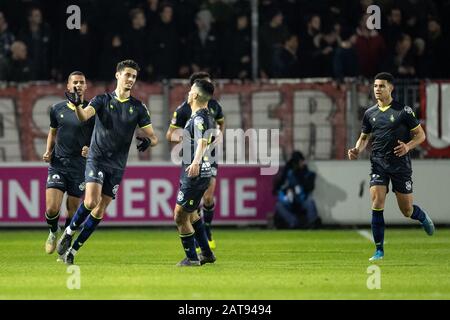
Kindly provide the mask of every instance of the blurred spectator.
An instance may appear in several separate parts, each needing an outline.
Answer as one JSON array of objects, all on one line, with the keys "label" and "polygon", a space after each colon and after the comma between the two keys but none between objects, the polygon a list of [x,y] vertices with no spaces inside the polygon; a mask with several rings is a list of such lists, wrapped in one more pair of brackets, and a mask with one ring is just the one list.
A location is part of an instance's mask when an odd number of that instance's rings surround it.
[{"label": "blurred spectator", "polygon": [[394,54],[390,55],[387,61],[387,65],[384,69],[391,73],[396,77],[401,78],[409,77],[414,78],[416,74],[415,65],[415,53],[412,46],[412,41],[411,37],[407,34],[402,34],[397,41]]},{"label": "blurred spectator", "polygon": [[299,151],[293,151],[291,158],[283,169],[281,175],[274,181],[274,192],[279,197],[276,205],[275,220],[275,226],[280,228],[284,227],[291,228],[314,228],[320,225],[320,219],[318,215],[315,202],[312,196],[312,193],[315,187],[315,183],[316,173],[308,169],[303,154]]},{"label": "blurred spectator", "polygon": [[[418,21],[414,21],[421,29],[426,30],[426,27],[429,17],[435,17],[439,14],[437,6],[438,1],[432,0],[405,0],[401,1],[397,1],[397,4],[401,6],[403,12],[405,12],[406,17],[414,17]],[[408,22],[412,24],[413,21]],[[407,22],[410,19],[407,18]]]},{"label": "blurred spectator", "polygon": [[315,72],[316,75],[320,77],[326,77],[330,76],[333,72],[333,60],[338,43],[338,39],[337,32],[333,29],[329,29],[322,34],[320,34],[314,39],[315,45],[319,50],[317,58],[317,69]]},{"label": "blurred spectator", "polygon": [[158,80],[178,77],[178,70],[180,62],[179,55],[180,46],[178,33],[173,20],[173,7],[167,4],[162,4],[160,12],[160,17],[158,22],[154,27],[151,33],[151,65],[157,81]]},{"label": "blurred spectator", "polygon": [[146,0],[142,8],[145,15],[146,20],[147,24],[149,30],[153,30],[153,27],[158,23],[160,19],[159,0]]},{"label": "blurred spectator", "polygon": [[196,17],[197,31],[189,36],[187,45],[188,49],[187,60],[190,63],[191,73],[195,72],[204,71],[210,73],[212,77],[216,78],[220,75],[219,64],[221,60],[219,39],[212,27],[213,18],[211,13],[207,10],[202,10],[198,12]]},{"label": "blurred spectator", "polygon": [[416,54],[415,68],[416,70],[416,76],[420,78],[426,77],[428,70],[427,71],[426,49],[426,44],[424,40],[420,38],[416,38],[414,41],[414,50]]},{"label": "blurred spectator", "polygon": [[[154,80],[169,77],[188,77],[191,70],[211,69],[215,76],[249,78],[252,63],[250,54],[252,35],[250,0],[132,0],[118,1],[96,0],[77,0],[82,12],[82,30],[68,30],[64,27],[67,15],[63,13],[72,2],[68,0],[49,1],[37,0],[11,0],[0,2],[0,56],[8,54],[12,41],[19,40],[25,42],[28,49],[28,58],[35,67],[34,79],[59,79],[71,68],[71,61],[75,61],[79,69],[85,68],[93,81],[116,56],[134,57],[141,65],[140,79]],[[284,40],[288,34],[296,34],[300,40],[296,58],[300,64],[299,77],[360,76],[370,78],[384,66],[393,63],[394,58],[409,61],[411,54],[416,77],[450,78],[448,34],[449,24],[444,18],[450,13],[450,1],[422,0],[259,0],[258,5],[259,27],[259,77],[266,78],[272,77],[275,50],[279,56]],[[368,30],[365,25],[366,21],[359,18],[366,14],[367,6],[377,4],[382,12],[381,30]],[[400,58],[396,44],[403,33],[410,36],[411,47],[405,57]],[[338,24],[342,30],[353,30],[357,36],[344,39],[337,29],[329,29]],[[93,39],[105,39],[107,47],[99,53],[96,45],[89,45]],[[238,20],[246,27],[236,28],[232,22],[237,12],[248,14]],[[172,13],[163,14],[172,22],[162,23],[161,9],[168,6],[172,7]],[[108,57],[106,50],[113,42],[122,44],[109,53],[112,57]],[[130,19],[123,18],[126,11],[131,13]],[[72,47],[83,47],[76,54]],[[406,72],[404,76],[411,77],[411,72]],[[400,46],[407,46],[407,39]],[[8,61],[3,59],[3,66]]]},{"label": "blurred spectator", "polygon": [[358,75],[358,64],[356,63],[357,59],[357,54],[353,44],[356,42],[356,37],[350,28],[343,28],[340,32],[340,36],[338,40],[338,46],[336,49],[333,59],[333,74],[335,78],[341,80],[346,77],[354,77]]},{"label": "blurred spectator", "polygon": [[107,81],[111,81],[115,71],[117,63],[127,58],[126,51],[123,45],[122,38],[119,34],[114,34],[106,38],[102,47],[103,51],[101,55],[98,77],[99,80]]},{"label": "blurred spectator", "polygon": [[94,75],[95,66],[91,62],[93,58],[92,50],[88,49],[95,46],[94,43],[95,39],[91,36],[89,24],[85,21],[82,21],[80,30],[68,30],[64,32],[62,37],[58,63],[60,70],[59,80],[65,79],[74,69],[80,70],[92,78]]},{"label": "blurred spectator", "polygon": [[258,3],[259,21],[259,25],[261,26],[267,23],[272,19],[274,12],[278,11],[280,9],[277,5],[276,0],[259,0]]},{"label": "blurred spectator", "polygon": [[218,34],[222,34],[226,32],[230,25],[231,25],[234,13],[233,8],[230,4],[226,3],[221,0],[206,0],[203,8],[211,12],[214,20],[216,30]]},{"label": "blurred spectator", "polygon": [[33,75],[31,80],[46,80],[50,79],[51,69],[51,52],[52,48],[50,27],[47,23],[43,22],[42,11],[38,8],[34,7],[29,10],[28,17],[28,26],[19,33],[18,39],[24,42],[28,51],[29,58],[34,70]]},{"label": "blurred spectator", "polygon": [[448,41],[443,36],[440,24],[437,19],[431,18],[428,23],[428,31],[426,41],[426,52],[427,60],[429,63],[428,72],[428,76],[435,78],[441,78],[449,75],[448,70],[447,53],[449,53],[448,45]]},{"label": "blurred spectator", "polygon": [[34,66],[28,58],[28,54],[26,44],[21,41],[15,41],[11,46],[11,60],[9,64],[7,75],[7,80],[15,82],[23,82],[32,80],[36,78],[34,68]]},{"label": "blurred spectator", "polygon": [[180,37],[180,42],[185,45],[189,36],[196,31],[196,15],[200,10],[200,0],[178,0],[174,8],[174,21],[176,21],[176,25],[178,33]]},{"label": "blurred spectator", "polygon": [[294,34],[290,34],[286,39],[282,47],[276,48],[274,52],[273,63],[273,77],[278,78],[295,78],[299,77],[299,64],[297,54],[299,43],[298,37]]},{"label": "blurred spectator", "polygon": [[357,54],[360,73],[367,78],[371,78],[381,70],[381,66],[384,62],[386,50],[385,42],[381,35],[375,30],[371,30],[367,28],[367,20],[369,15],[365,14],[360,20],[359,26],[356,31],[357,36],[356,39],[355,47]]},{"label": "blurred spectator", "polygon": [[272,60],[274,53],[275,49],[282,46],[284,39],[286,39],[289,33],[287,27],[283,23],[283,16],[282,12],[278,9],[271,12],[269,23],[262,26],[260,30],[259,41],[260,69],[260,76],[263,78],[267,78],[272,76]]},{"label": "blurred spectator", "polygon": [[138,8],[133,8],[129,14],[131,22],[131,27],[125,35],[123,39],[125,48],[127,49],[127,54],[128,58],[132,59],[138,63],[141,69],[139,76],[140,80],[148,80],[154,72],[149,65],[148,59],[150,50],[149,46],[150,42],[150,37],[147,29],[146,28],[146,18],[142,9]]},{"label": "blurred spectator", "polygon": [[246,13],[243,12],[237,15],[235,23],[235,27],[231,29],[227,36],[224,50],[230,53],[225,56],[225,72],[224,76],[231,78],[247,79],[251,77],[251,32],[249,24],[249,19]]},{"label": "blurred spectator", "polygon": [[321,19],[319,15],[315,14],[308,17],[307,24],[306,33],[301,36],[302,41],[300,47],[299,58],[302,63],[302,74],[308,77],[316,77],[320,75],[320,65],[319,56],[323,53],[329,53],[330,48],[324,51],[319,48],[319,41],[322,36],[321,29]]},{"label": "blurred spectator", "polygon": [[390,50],[394,50],[397,42],[403,34],[404,31],[402,25],[402,11],[397,7],[393,7],[390,11],[387,21],[385,26],[382,27],[381,31],[387,47]]},{"label": "blurred spectator", "polygon": [[4,13],[0,11],[0,56],[8,57],[9,59],[10,55],[10,48],[15,39],[14,35],[8,30],[8,24],[5,17]]}]

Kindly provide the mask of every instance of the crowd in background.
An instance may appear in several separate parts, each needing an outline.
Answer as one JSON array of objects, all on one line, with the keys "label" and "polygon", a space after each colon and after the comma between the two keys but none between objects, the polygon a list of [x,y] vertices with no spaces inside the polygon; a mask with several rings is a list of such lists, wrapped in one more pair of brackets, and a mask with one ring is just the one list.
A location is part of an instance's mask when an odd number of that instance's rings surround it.
[{"label": "crowd in background", "polygon": [[[90,80],[112,80],[116,62],[128,58],[136,60],[141,67],[140,79],[146,81],[158,81],[169,78],[186,78],[194,71],[207,70],[216,78],[251,79],[252,54],[251,9],[249,0],[125,0],[121,1],[99,0],[81,0],[76,2],[81,9],[81,29],[69,30],[66,26],[67,17],[66,8],[73,3],[67,0],[0,0],[0,80],[17,82],[35,80],[51,80],[60,81],[75,69],[85,72]],[[450,15],[450,1],[416,0],[354,0],[259,0],[259,78],[360,77],[370,78],[380,71],[387,71],[401,78],[450,78],[448,22],[444,18]],[[375,4],[381,8],[381,30],[367,29],[367,6]]]}]

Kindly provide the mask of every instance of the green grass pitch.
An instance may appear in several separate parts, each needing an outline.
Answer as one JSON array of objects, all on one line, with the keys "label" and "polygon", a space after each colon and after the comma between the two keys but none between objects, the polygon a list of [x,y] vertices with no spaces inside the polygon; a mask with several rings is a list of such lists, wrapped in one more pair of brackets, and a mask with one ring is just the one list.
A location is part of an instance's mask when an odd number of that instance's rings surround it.
[{"label": "green grass pitch", "polygon": [[174,265],[183,258],[183,251],[175,229],[148,229],[130,230],[98,229],[76,256],[75,262],[80,268],[80,289],[69,290],[66,283],[70,276],[65,265],[56,261],[56,255],[47,255],[44,251],[44,243],[47,236],[47,230],[20,231],[0,230],[0,299],[179,299],[183,300],[234,299],[289,299],[450,299],[450,229],[437,229],[435,236],[429,237],[421,229],[386,229],[385,259],[380,263],[381,289],[368,290],[367,286],[369,258],[373,251],[373,244],[354,230],[291,231],[217,229],[214,234],[217,242],[217,263],[193,268],[179,268]]}]

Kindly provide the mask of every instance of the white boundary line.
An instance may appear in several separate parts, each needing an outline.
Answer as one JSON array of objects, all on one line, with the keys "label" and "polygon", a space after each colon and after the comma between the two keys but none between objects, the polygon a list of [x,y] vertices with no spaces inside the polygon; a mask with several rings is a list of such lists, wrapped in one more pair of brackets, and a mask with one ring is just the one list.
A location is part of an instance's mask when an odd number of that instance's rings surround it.
[{"label": "white boundary line", "polygon": [[365,230],[357,230],[356,232],[360,235],[368,240],[373,243],[374,241],[372,235],[369,231]]},{"label": "white boundary line", "polygon": [[[357,230],[356,232],[360,235],[368,240],[372,243],[374,243],[373,237],[371,232],[367,230]],[[384,241],[384,244],[387,244],[387,241]]]}]

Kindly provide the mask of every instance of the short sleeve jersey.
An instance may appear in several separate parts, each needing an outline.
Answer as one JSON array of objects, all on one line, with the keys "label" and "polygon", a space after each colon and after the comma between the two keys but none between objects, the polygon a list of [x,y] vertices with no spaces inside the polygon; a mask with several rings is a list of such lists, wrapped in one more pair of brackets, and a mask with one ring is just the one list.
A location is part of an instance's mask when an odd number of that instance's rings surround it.
[{"label": "short sleeve jersey", "polygon": [[399,158],[394,153],[394,149],[398,144],[398,140],[402,141],[406,143],[411,140],[410,131],[418,127],[420,123],[411,107],[407,106],[395,101],[392,101],[391,106],[383,110],[377,105],[373,106],[365,112],[362,123],[362,131],[363,133],[372,135],[372,157],[379,157],[394,160],[403,160],[410,161],[409,154]]},{"label": "short sleeve jersey", "polygon": [[[183,152],[183,166],[190,165],[195,157],[195,153],[198,143],[199,139],[205,139],[209,144],[211,141],[211,130],[209,130],[213,128],[212,120],[210,115],[208,109],[204,108],[199,110],[190,117],[186,124],[183,139],[183,150],[189,150],[189,153]],[[209,159],[202,158],[202,164]]]},{"label": "short sleeve jersey", "polygon": [[[191,109],[186,100],[176,109],[174,113],[170,123],[171,127],[178,128],[184,128],[187,122],[191,116]],[[210,115],[214,121],[213,125],[224,120],[224,116],[223,114],[222,107],[219,102],[211,98],[208,102],[208,109]]]},{"label": "short sleeve jersey", "polygon": [[[53,152],[51,163],[51,165],[57,167],[62,164],[66,169],[84,170],[86,159],[81,154],[83,146],[90,146],[91,137],[93,130],[95,121],[94,117],[84,122],[78,120],[75,111],[75,106],[66,100],[52,106],[50,110],[50,127],[57,130],[56,137],[56,143]],[[87,107],[87,102],[83,102],[83,107]]]}]

